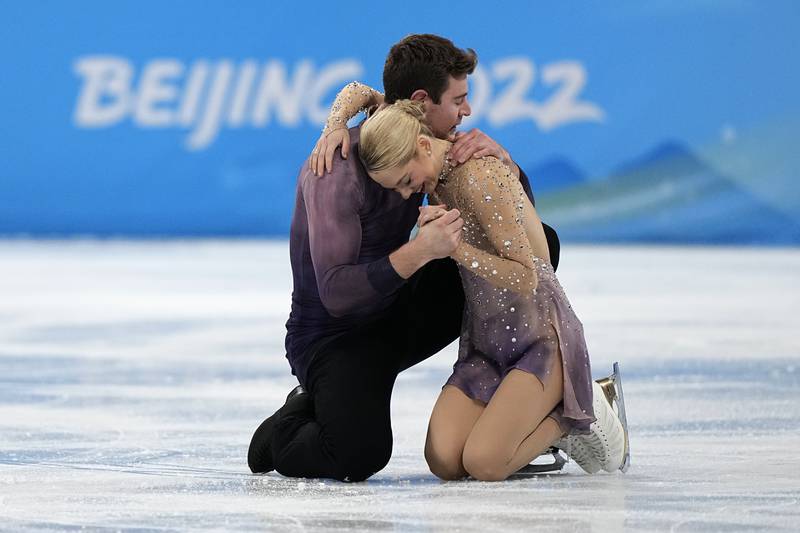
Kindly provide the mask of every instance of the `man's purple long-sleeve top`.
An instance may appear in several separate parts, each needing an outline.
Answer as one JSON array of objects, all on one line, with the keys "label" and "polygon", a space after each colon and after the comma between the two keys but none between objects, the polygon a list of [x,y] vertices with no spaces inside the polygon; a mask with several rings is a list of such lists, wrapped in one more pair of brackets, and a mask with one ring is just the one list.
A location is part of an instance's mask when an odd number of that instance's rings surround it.
[{"label": "man's purple long-sleeve top", "polygon": [[[310,171],[306,162],[301,169],[298,178],[295,207],[290,230],[290,257],[294,283],[290,316],[287,322],[286,354],[293,371],[303,385],[312,356],[308,349],[318,341],[347,331],[368,320],[375,320],[394,301],[398,290],[405,282],[392,267],[388,255],[407,242],[424,196],[416,193],[405,201],[397,192],[381,187],[369,177],[358,156],[359,127],[350,128],[351,149],[348,158],[335,157],[332,172],[320,178]],[[531,196],[527,178],[521,171],[520,179],[527,194]]]},{"label": "man's purple long-sleeve top", "polygon": [[416,222],[423,195],[418,193],[405,202],[397,192],[382,187],[370,179],[358,156],[359,127],[350,128],[351,150],[347,159],[336,156],[331,174],[317,178],[304,163],[298,178],[295,207],[290,232],[290,256],[294,283],[291,312],[287,324],[286,351],[293,372],[303,384],[310,360],[309,347],[318,340],[350,330],[368,318],[376,317],[393,302],[397,291],[405,282],[392,267],[388,255],[408,241],[409,235]]}]

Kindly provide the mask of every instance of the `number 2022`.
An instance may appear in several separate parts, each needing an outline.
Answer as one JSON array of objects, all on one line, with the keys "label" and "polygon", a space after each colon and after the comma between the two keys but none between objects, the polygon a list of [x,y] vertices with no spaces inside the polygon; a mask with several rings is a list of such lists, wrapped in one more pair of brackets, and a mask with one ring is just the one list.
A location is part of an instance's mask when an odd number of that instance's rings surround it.
[{"label": "number 2022", "polygon": [[[541,70],[541,81],[546,88],[554,87],[553,91],[545,101],[537,102],[528,99],[528,94],[534,85],[537,72],[534,63],[527,57],[511,57],[493,62],[489,71],[478,65],[470,79],[471,83],[470,99],[475,120],[484,116],[492,126],[499,127],[519,120],[532,120],[540,130],[547,131],[571,123],[588,121],[593,122],[602,122],[605,117],[605,111],[594,103],[579,99],[580,93],[586,84],[587,76],[583,65],[576,61],[561,61],[544,65]],[[492,82],[501,83],[509,81],[496,98],[492,98]]]}]

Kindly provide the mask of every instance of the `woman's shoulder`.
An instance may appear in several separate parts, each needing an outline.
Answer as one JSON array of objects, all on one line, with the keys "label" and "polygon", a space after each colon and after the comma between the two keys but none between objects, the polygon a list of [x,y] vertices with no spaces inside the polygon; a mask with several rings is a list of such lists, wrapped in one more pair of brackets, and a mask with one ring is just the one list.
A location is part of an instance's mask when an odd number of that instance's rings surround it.
[{"label": "woman's shoulder", "polygon": [[453,170],[453,176],[463,190],[479,190],[484,189],[488,186],[498,186],[502,187],[508,184],[509,180],[514,177],[509,167],[494,156],[487,156],[480,158],[474,158],[467,161],[457,167]]}]

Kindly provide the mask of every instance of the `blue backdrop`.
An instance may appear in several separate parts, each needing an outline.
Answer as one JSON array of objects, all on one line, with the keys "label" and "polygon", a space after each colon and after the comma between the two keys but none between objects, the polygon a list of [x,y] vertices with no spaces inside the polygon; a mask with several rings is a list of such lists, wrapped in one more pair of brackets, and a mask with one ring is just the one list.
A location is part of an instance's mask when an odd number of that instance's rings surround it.
[{"label": "blue backdrop", "polygon": [[474,113],[464,127],[479,127],[502,143],[530,175],[542,214],[567,240],[800,244],[800,196],[794,182],[800,175],[800,73],[796,37],[800,28],[800,3],[793,1],[634,1],[568,3],[506,2],[495,7],[486,2],[363,5],[314,2],[22,2],[4,2],[0,22],[0,103],[2,107],[0,189],[0,235],[195,236],[286,235],[290,219],[297,171],[316,139],[337,88],[354,78],[380,88],[382,65],[390,45],[411,32],[436,32],[478,52],[481,66],[470,82]]}]

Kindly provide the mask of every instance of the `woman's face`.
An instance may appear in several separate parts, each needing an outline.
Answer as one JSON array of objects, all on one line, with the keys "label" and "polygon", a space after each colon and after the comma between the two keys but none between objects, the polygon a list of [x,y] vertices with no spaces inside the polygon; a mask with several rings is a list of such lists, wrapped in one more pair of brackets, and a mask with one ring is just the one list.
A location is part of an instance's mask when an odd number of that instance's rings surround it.
[{"label": "woman's face", "polygon": [[427,154],[427,150],[418,148],[415,157],[403,166],[370,173],[371,178],[385,188],[394,190],[401,194],[404,199],[408,199],[412,194],[421,193],[431,193],[436,189],[437,181],[432,157]]}]

